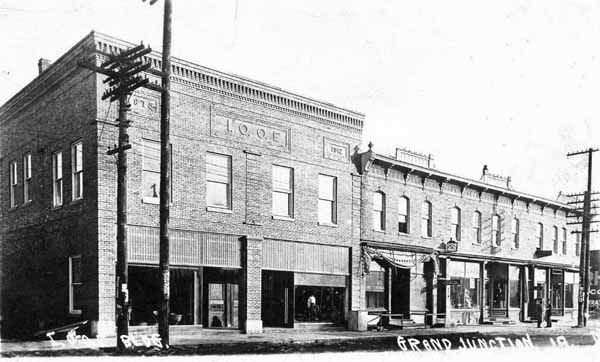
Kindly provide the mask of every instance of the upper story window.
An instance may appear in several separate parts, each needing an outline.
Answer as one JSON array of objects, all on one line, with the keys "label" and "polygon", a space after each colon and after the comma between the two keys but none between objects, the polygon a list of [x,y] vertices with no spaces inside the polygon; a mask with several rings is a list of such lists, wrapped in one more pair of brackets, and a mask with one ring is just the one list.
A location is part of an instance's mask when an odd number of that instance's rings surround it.
[{"label": "upper story window", "polygon": [[337,179],[336,177],[319,174],[319,189],[318,212],[318,221],[321,223],[337,224]]},{"label": "upper story window", "polygon": [[53,206],[61,206],[63,203],[63,172],[62,168],[63,164],[62,157],[62,153],[63,152],[59,151],[52,154],[52,166],[53,188]]},{"label": "upper story window", "polygon": [[373,226],[374,230],[382,231],[385,230],[385,205],[386,201],[384,192],[378,191],[373,194]]},{"label": "upper story window", "polygon": [[553,250],[554,254],[558,254],[559,248],[558,232],[558,228],[555,226],[553,226]]},{"label": "upper story window", "polygon": [[[160,187],[160,142],[143,138],[142,143],[142,196],[144,202],[153,203],[159,203]],[[172,175],[172,161],[170,170],[169,168],[170,190],[171,191],[173,182]],[[172,155],[172,145],[170,145],[169,152],[170,158]],[[172,199],[172,192],[171,192],[170,199]]]},{"label": "upper story window", "polygon": [[500,224],[501,220],[499,215],[496,214],[492,216],[492,245],[499,246],[501,243],[501,226]]},{"label": "upper story window", "polygon": [[422,205],[421,216],[421,235],[424,237],[432,237],[432,204],[428,201],[424,201]]},{"label": "upper story window", "polygon": [[511,228],[512,238],[513,247],[515,248],[519,248],[520,227],[520,223],[519,219],[515,217],[512,220]]},{"label": "upper story window", "polygon": [[206,167],[207,187],[206,193],[207,206],[228,209],[232,209],[231,184],[231,157],[232,156],[208,152],[207,155]]},{"label": "upper story window", "polygon": [[12,161],[9,165],[9,169],[10,175],[9,174],[10,184],[10,207],[12,208],[16,206],[16,193],[18,181],[17,167],[17,163],[16,161]]},{"label": "upper story window", "polygon": [[566,228],[562,228],[562,254],[565,255],[567,254],[567,232]]},{"label": "upper story window", "polygon": [[81,308],[82,304],[81,295],[80,297],[81,291],[82,282],[81,273],[81,255],[69,257],[69,314],[81,314],[82,312]]},{"label": "upper story window", "polygon": [[461,226],[460,228],[461,220],[461,211],[458,207],[455,207],[451,208],[451,238],[454,238],[454,240],[459,241],[461,240]]},{"label": "upper story window", "polygon": [[83,153],[82,142],[77,142],[72,145],[71,149],[72,177],[72,199],[74,200],[83,198]]},{"label": "upper story window", "polygon": [[481,243],[481,214],[478,210],[473,213],[472,225],[473,229],[473,238],[474,242],[479,243]]},{"label": "upper story window", "polygon": [[542,223],[538,223],[537,226],[537,230],[536,235],[538,248],[541,250],[543,250],[544,244],[544,230],[543,225]]},{"label": "upper story window", "polygon": [[580,256],[580,244],[581,246],[580,239],[580,233],[575,233],[575,254],[576,256]]},{"label": "upper story window", "polygon": [[410,200],[404,196],[399,199],[398,224],[398,231],[401,233],[409,233],[410,209]]},{"label": "upper story window", "polygon": [[273,165],[272,172],[273,191],[272,198],[272,209],[273,215],[293,218],[293,195],[294,183],[293,178],[294,172],[293,168],[275,165]]},{"label": "upper story window", "polygon": [[31,153],[26,153],[23,158],[23,176],[24,180],[23,189],[23,199],[25,203],[32,201],[31,183],[32,181],[32,162]]}]

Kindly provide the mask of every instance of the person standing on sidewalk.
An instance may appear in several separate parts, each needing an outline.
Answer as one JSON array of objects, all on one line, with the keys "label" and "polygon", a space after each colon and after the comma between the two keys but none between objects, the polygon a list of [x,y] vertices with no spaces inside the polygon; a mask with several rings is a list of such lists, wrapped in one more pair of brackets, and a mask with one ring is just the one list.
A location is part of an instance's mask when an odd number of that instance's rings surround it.
[{"label": "person standing on sidewalk", "polygon": [[544,313],[543,302],[541,298],[538,298],[536,301],[536,310],[535,314],[537,321],[537,328],[541,328],[542,320],[543,322]]},{"label": "person standing on sidewalk", "polygon": [[550,302],[547,304],[546,313],[546,328],[548,328],[552,327],[552,319],[551,321],[552,313],[552,306]]}]

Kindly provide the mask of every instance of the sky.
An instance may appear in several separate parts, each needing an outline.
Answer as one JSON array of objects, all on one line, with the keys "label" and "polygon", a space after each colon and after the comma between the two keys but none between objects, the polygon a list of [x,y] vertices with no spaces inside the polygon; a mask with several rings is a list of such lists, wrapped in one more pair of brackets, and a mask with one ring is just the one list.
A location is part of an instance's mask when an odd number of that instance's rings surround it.
[{"label": "sky", "polygon": [[[600,46],[600,2],[579,0],[509,1],[465,0],[371,1],[173,0],[173,55],[205,66],[255,79],[297,93],[366,114],[362,147],[373,141],[375,153],[391,154],[399,147],[433,155],[439,170],[478,180],[485,163],[491,172],[511,177],[516,190],[552,199],[560,192],[581,193],[586,186],[587,158],[582,156],[566,158],[568,152],[600,146]],[[37,76],[37,60],[41,57],[55,60],[93,29],[135,43],[142,41],[159,51],[162,43],[162,0],[152,6],[140,0],[0,0],[0,105]],[[600,190],[600,163],[594,162],[594,190]]]}]

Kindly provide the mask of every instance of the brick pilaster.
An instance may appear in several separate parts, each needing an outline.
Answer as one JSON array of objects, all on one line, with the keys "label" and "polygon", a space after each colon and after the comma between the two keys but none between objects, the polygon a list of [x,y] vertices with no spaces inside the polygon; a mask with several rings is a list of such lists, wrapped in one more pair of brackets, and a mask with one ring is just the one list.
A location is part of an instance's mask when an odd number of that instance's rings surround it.
[{"label": "brick pilaster", "polygon": [[249,334],[262,333],[261,304],[261,293],[262,281],[261,276],[262,254],[262,246],[263,238],[255,236],[246,236],[242,254],[242,261],[243,271],[242,284],[240,290],[240,303],[242,324],[244,332]]}]

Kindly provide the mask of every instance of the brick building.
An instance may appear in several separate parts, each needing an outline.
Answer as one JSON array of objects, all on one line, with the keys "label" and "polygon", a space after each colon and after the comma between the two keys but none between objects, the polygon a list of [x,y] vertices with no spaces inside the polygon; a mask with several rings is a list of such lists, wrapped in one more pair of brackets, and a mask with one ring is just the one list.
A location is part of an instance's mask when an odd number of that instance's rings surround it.
[{"label": "brick building", "polygon": [[[565,255],[551,250],[553,226],[562,238],[567,205],[519,193],[507,188],[453,176],[422,165],[418,155],[400,152],[405,158],[376,155],[372,150],[359,154],[364,115],[234,75],[224,73],[173,58],[171,114],[172,200],[170,225],[171,245],[171,306],[174,334],[181,328],[233,328],[252,333],[267,327],[293,327],[303,323],[345,324],[354,329],[364,328],[364,313],[385,310],[428,323],[479,322],[495,318],[528,319],[528,301],[539,296],[556,299],[556,314],[571,314],[572,272],[576,271],[570,234]],[[101,100],[104,77],[77,66],[78,59],[104,60],[97,51],[113,53],[133,45],[93,31],[51,65],[41,60],[39,76],[0,108],[2,180],[8,180],[0,193],[0,245],[2,249],[2,334],[28,336],[34,331],[81,320],[91,320],[89,335],[106,336],[115,334],[116,162],[106,152],[117,140],[117,104]],[[158,300],[158,274],[159,94],[138,89],[132,97],[129,162],[127,173],[129,289],[132,328],[142,329],[154,324]],[[471,239],[471,214],[480,212],[479,243]],[[519,247],[511,248],[510,224],[517,217]],[[545,238],[539,251],[534,237],[541,222]],[[458,251],[448,251],[452,220]],[[161,68],[160,55],[152,53],[147,58],[157,70]],[[506,297],[488,298],[498,288]],[[420,235],[420,223],[425,222],[425,238]],[[427,215],[421,213],[423,205],[429,205]],[[513,301],[515,287],[518,291],[518,303]],[[492,247],[491,228],[497,236]]]},{"label": "brick building", "polygon": [[363,263],[369,271],[361,286],[365,290],[366,298],[360,307],[369,310],[384,309],[427,324],[472,324],[499,321],[528,321],[536,318],[533,304],[538,299],[551,304],[554,319],[576,319],[579,276],[579,234],[572,234],[571,225],[567,225],[567,214],[571,208],[563,203],[517,192],[511,187],[511,178],[491,174],[485,165],[479,182],[436,170],[432,156],[398,149],[394,157],[375,154],[371,149],[357,157],[361,178],[361,245],[366,251]]}]

